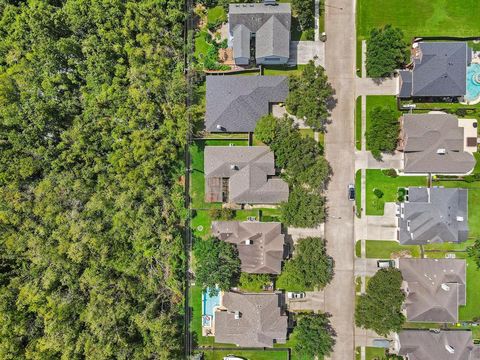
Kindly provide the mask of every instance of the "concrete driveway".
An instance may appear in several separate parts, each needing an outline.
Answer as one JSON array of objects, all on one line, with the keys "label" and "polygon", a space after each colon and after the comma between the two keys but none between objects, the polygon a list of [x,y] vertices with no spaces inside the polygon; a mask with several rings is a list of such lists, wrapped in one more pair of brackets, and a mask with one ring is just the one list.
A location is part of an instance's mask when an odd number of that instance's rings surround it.
[{"label": "concrete driveway", "polygon": [[357,151],[355,154],[355,163],[356,169],[387,169],[391,168],[396,169],[403,169],[403,153],[399,152],[395,152],[394,154],[382,154],[382,160],[380,161],[375,159],[372,155],[370,151]]},{"label": "concrete driveway", "polygon": [[399,91],[399,78],[395,77],[384,79],[380,82],[369,78],[358,78],[357,76],[356,81],[356,92],[357,96],[366,95],[397,95]]},{"label": "concrete driveway", "polygon": [[306,292],[306,297],[303,299],[299,299],[293,300],[287,299],[287,306],[290,311],[312,311],[316,312],[323,311],[324,305],[324,296],[323,292],[317,291],[310,292]]},{"label": "concrete driveway", "polygon": [[355,259],[355,276],[366,276],[370,277],[374,276],[378,269],[377,263],[377,259],[364,259],[359,258]]},{"label": "concrete driveway", "polygon": [[384,212],[384,216],[366,216],[366,228],[367,226],[366,240],[397,240],[397,226],[396,207],[395,203],[385,203]]},{"label": "concrete driveway", "polygon": [[325,66],[325,43],[318,41],[290,41],[290,58],[287,64],[306,64],[316,56],[318,59],[314,62],[318,65]]},{"label": "concrete driveway", "polygon": [[319,237],[324,238],[324,224],[320,224],[317,228],[295,228],[291,227],[287,228],[287,234],[290,236],[294,243],[295,243],[299,240],[298,239],[309,237]]}]

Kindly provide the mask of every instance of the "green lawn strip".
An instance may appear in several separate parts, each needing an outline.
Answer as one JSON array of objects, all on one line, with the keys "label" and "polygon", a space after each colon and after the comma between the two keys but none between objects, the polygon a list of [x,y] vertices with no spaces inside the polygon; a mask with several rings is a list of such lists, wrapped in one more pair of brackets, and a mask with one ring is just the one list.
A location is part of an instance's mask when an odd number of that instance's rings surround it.
[{"label": "green lawn strip", "polygon": [[[371,116],[371,111],[376,107],[387,107],[395,110],[397,114],[397,118],[401,118],[400,117],[402,113],[397,110],[396,96],[372,96],[366,96],[366,126],[365,133],[370,129],[372,123]],[[365,149],[369,150],[368,142]]]},{"label": "green lawn strip", "polygon": [[361,96],[359,96],[356,101],[355,112],[355,130],[356,148],[358,151],[362,150],[362,124],[361,103]]},{"label": "green lawn strip", "polygon": [[[395,178],[384,175],[382,171],[378,169],[366,169],[366,215],[384,215],[384,206],[385,202],[393,202],[397,201],[397,196],[398,188],[402,187],[417,186],[427,186],[427,178],[423,176],[399,176]],[[384,194],[382,198],[378,199],[373,192],[375,188],[380,189]]]},{"label": "green lawn strip", "polygon": [[361,240],[357,240],[355,246],[355,253],[356,257],[361,257]]},{"label": "green lawn strip", "polygon": [[415,245],[400,245],[397,241],[374,240],[366,240],[366,258],[390,259],[393,253],[404,252],[408,252],[412,257],[416,258],[420,258],[420,250],[419,246]]},{"label": "green lawn strip", "polygon": [[280,219],[281,213],[280,209],[276,208],[264,208],[266,209],[261,209],[260,214],[260,221],[265,222],[281,222]]},{"label": "green lawn strip", "polygon": [[371,30],[389,24],[402,29],[406,40],[410,41],[413,37],[430,36],[457,36],[461,37],[476,36],[480,33],[480,23],[477,16],[480,12],[480,2],[476,0],[396,0],[382,1],[380,7],[378,0],[359,0],[357,4],[357,37],[361,39],[368,37]]},{"label": "green lawn strip", "polygon": [[318,143],[319,143],[323,145],[325,144],[325,134],[322,132],[318,132]]},{"label": "green lawn strip", "polygon": [[361,196],[361,170],[357,170],[355,177],[355,197],[356,195],[355,201],[356,209],[356,213],[361,215],[361,205],[362,201]]},{"label": "green lawn strip", "polygon": [[474,152],[475,161],[476,159],[476,164],[474,168],[473,173],[476,174],[480,173],[480,152],[476,152],[475,154]]},{"label": "green lawn strip", "polygon": [[312,129],[299,129],[300,133],[303,138],[309,137],[314,138],[315,134],[314,130]]},{"label": "green lawn strip", "polygon": [[361,349],[360,347],[356,347],[355,350],[355,360],[361,360]]},{"label": "green lawn strip", "polygon": [[365,351],[366,359],[367,360],[382,360],[385,355],[385,349],[383,348],[370,347],[366,347],[366,353]]},{"label": "green lawn strip", "polygon": [[195,58],[199,59],[206,54],[209,47],[210,46],[206,38],[208,34],[206,31],[203,30],[198,32],[195,36],[195,49],[194,54]]},{"label": "green lawn strip", "polygon": [[362,77],[362,43],[361,39],[357,39],[356,44],[356,73],[358,77]]},{"label": "green lawn strip", "polygon": [[361,291],[361,288],[362,278],[359,276],[355,278],[355,292],[357,293]]},{"label": "green lawn strip", "polygon": [[211,139],[207,140],[195,140],[190,147],[191,163],[191,181],[190,186],[191,206],[195,209],[221,208],[221,203],[206,203],[204,197],[205,186],[204,171],[204,146],[228,146],[233,143],[236,146],[244,146],[248,145],[248,140],[230,139]]},{"label": "green lawn strip", "polygon": [[271,76],[276,75],[288,76],[289,75],[298,75],[301,73],[302,69],[305,65],[286,66],[284,65],[266,65],[268,66],[264,66],[264,70],[263,74]]},{"label": "green lawn strip", "polygon": [[472,320],[480,318],[480,271],[477,266],[475,262],[472,258],[468,257],[466,258],[467,265],[467,269],[466,292],[467,290],[466,304],[465,306],[461,306],[459,310],[459,320]]},{"label": "green lawn strip", "polygon": [[260,350],[240,350],[233,349],[229,350],[204,350],[204,358],[207,360],[223,360],[224,357],[231,354],[242,358],[246,360],[284,360],[288,359],[288,355],[287,351]]},{"label": "green lawn strip", "polygon": [[221,23],[227,21],[227,16],[225,10],[223,6],[215,6],[215,7],[208,9],[207,18],[207,23],[214,23],[212,24]]}]

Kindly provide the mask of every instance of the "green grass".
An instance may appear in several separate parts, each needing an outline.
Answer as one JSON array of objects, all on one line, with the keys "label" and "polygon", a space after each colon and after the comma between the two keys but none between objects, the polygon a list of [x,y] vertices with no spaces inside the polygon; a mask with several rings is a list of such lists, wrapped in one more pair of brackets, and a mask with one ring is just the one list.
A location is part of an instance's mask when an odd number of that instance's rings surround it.
[{"label": "green grass", "polygon": [[361,205],[362,201],[361,196],[361,170],[357,170],[355,177],[355,194],[356,196],[355,201],[356,209],[356,213],[359,214],[359,218],[361,215]]},{"label": "green grass", "polygon": [[359,96],[356,101],[355,112],[355,130],[356,148],[358,151],[362,150],[362,133],[361,104],[361,96]]},{"label": "green grass", "polygon": [[249,141],[236,139],[210,139],[208,140],[195,140],[190,147],[191,161],[191,166],[192,170],[191,175],[190,193],[191,199],[191,205],[193,209],[202,209],[217,208],[221,207],[221,203],[205,203],[204,198],[205,183],[204,174],[204,146],[227,146],[232,143],[236,146],[247,146]]},{"label": "green grass", "polygon": [[[418,186],[427,186],[427,178],[423,176],[399,176],[395,178],[384,175],[382,171],[377,169],[366,169],[366,215],[384,215],[384,206],[385,202],[395,202],[397,199],[397,192],[399,187]],[[374,195],[373,191],[376,187],[384,193],[383,197],[379,199]]]},{"label": "green grass", "polygon": [[279,75],[287,76],[290,75],[299,75],[305,65],[286,66],[284,65],[268,65],[264,66],[264,75],[270,75],[268,76]]},{"label": "green grass", "polygon": [[200,286],[191,286],[190,289],[190,305],[192,308],[192,318],[190,323],[190,327],[197,344],[201,346],[208,345],[212,346],[214,343],[214,337],[206,337],[202,336],[202,318],[201,320],[202,312],[202,303],[201,299],[202,295],[202,290]]},{"label": "green grass", "polygon": [[[412,257],[416,258],[420,258],[420,247],[416,245],[401,245],[395,241],[373,240],[366,240],[366,257],[370,258],[389,259],[393,253],[404,252],[408,252]],[[359,243],[360,241],[356,242]]]},{"label": "green grass", "polygon": [[357,5],[357,37],[361,39],[367,37],[372,29],[390,24],[403,30],[406,40],[410,41],[413,37],[430,36],[456,36],[463,37],[480,35],[480,22],[477,17],[480,12],[480,2],[476,0],[394,0],[382,1],[380,6],[379,0],[358,0]]},{"label": "green grass", "polygon": [[384,348],[366,347],[366,360],[382,360],[385,355],[385,350]]},{"label": "green grass", "polygon": [[358,77],[362,77],[362,43],[361,39],[357,39],[356,44],[356,73]]},{"label": "green grass", "polygon": [[299,129],[300,133],[303,138],[309,137],[314,138],[315,134],[314,130],[312,129]]},{"label": "green grass", "polygon": [[470,257],[466,259],[467,265],[467,277],[466,281],[467,285],[467,293],[466,306],[461,306],[459,310],[459,320],[472,320],[475,318],[480,318],[480,271],[477,266],[474,260]]},{"label": "green grass", "polygon": [[[366,96],[366,133],[370,130],[372,124],[371,115],[372,110],[376,107],[387,107],[395,111],[397,118],[401,118],[400,117],[402,113],[397,110],[396,96]],[[370,150],[368,145],[367,141],[367,150]]]},{"label": "green grass", "polygon": [[227,16],[225,10],[223,6],[215,6],[215,7],[208,9],[207,18],[207,23],[211,24],[212,23],[222,23],[226,21],[227,21]]},{"label": "green grass", "polygon": [[325,143],[325,134],[322,132],[318,132],[318,143],[322,144],[322,147]]},{"label": "green grass", "polygon": [[355,253],[356,257],[360,258],[361,256],[361,240],[357,240],[359,241],[356,241],[355,248]]},{"label": "green grass", "polygon": [[206,31],[202,30],[202,31],[198,32],[195,37],[195,50],[194,54],[195,58],[199,59],[206,54],[210,45],[207,41],[206,37],[208,35]]},{"label": "green grass", "polygon": [[475,154],[474,152],[475,161],[476,159],[476,164],[474,168],[473,173],[476,174],[480,173],[480,152],[476,152]]},{"label": "green grass", "polygon": [[204,351],[205,359],[208,360],[223,360],[224,356],[231,354],[243,358],[247,360],[287,360],[288,356],[287,351],[259,350],[240,350],[232,349],[230,350],[216,350]]}]

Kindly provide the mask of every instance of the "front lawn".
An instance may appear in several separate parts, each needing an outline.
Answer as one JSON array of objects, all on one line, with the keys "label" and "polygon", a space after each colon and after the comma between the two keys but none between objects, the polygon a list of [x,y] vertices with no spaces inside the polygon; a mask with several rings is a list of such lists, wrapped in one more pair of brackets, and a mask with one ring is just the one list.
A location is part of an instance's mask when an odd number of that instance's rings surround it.
[{"label": "front lawn", "polygon": [[[387,107],[395,111],[398,119],[403,114],[397,110],[397,104],[395,96],[366,96],[366,132],[370,130],[372,123],[371,114],[372,110],[376,107]],[[370,150],[368,146],[368,141],[367,144],[367,150]]]},{"label": "front lawn", "polygon": [[205,360],[223,360],[224,357],[231,354],[246,360],[288,360],[288,355],[287,350],[283,351],[283,350],[278,351],[274,350],[240,350],[233,349],[229,350],[214,350],[204,351]]},{"label": "front lawn", "polygon": [[[427,186],[427,178],[424,176],[397,176],[396,178],[387,176],[379,169],[366,169],[366,215],[384,215],[384,206],[385,202],[397,202],[398,189],[402,187],[417,186]],[[383,193],[383,196],[379,200],[374,193],[374,189],[379,188]]]},{"label": "front lawn", "polygon": [[369,36],[371,29],[390,24],[403,30],[406,40],[410,41],[413,37],[430,36],[456,36],[461,37],[478,36],[480,32],[480,21],[477,20],[480,13],[480,2],[475,0],[394,0],[382,1],[380,7],[378,0],[358,0],[357,5],[357,36],[363,39]]},{"label": "front lawn", "polygon": [[267,75],[272,76],[277,75],[281,76],[296,75],[300,75],[302,68],[306,65],[296,65],[292,66],[280,65],[265,65],[263,68],[263,75]]},{"label": "front lawn", "polygon": [[204,150],[205,146],[228,146],[232,144],[236,146],[248,146],[248,140],[230,139],[210,139],[208,140],[197,140],[192,143],[190,147],[191,161],[191,177],[190,188],[191,204],[193,209],[199,209],[220,208],[222,203],[206,203],[204,191],[205,191],[204,166]]},{"label": "front lawn", "polygon": [[[415,258],[420,258],[420,247],[416,245],[400,245],[397,241],[374,240],[366,240],[366,258],[388,259],[392,258],[392,254],[396,254],[401,253],[404,257],[408,255]],[[356,245],[356,251],[358,257],[360,253],[360,239]]]}]

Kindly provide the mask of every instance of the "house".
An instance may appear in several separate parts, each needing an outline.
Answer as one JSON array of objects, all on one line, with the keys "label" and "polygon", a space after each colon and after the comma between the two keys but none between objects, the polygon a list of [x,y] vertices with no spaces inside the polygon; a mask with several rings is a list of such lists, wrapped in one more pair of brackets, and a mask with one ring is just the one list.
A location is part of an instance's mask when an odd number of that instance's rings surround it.
[{"label": "house", "polygon": [[467,240],[468,236],[468,190],[459,188],[442,188],[410,187],[408,190],[407,201],[397,204],[398,229],[397,234],[399,242],[403,245],[419,245],[431,243],[442,243],[446,242],[459,243]]},{"label": "house", "polygon": [[206,76],[206,105],[205,130],[209,132],[230,132],[241,133],[254,131],[257,122],[261,117],[270,113],[270,109],[273,104],[285,102],[288,94],[288,79],[284,76]]},{"label": "house", "polygon": [[470,64],[472,59],[472,51],[468,46],[466,42],[419,42],[413,44],[412,51],[412,70],[400,71],[400,90],[399,97],[403,98],[418,97],[433,97],[442,98],[446,97],[461,98],[466,94],[467,90],[466,88],[467,68]]},{"label": "house", "polygon": [[407,295],[405,305],[406,316],[408,321],[413,322],[445,322],[452,323],[458,321],[458,307],[466,304],[466,261],[463,259],[415,259],[401,258],[399,261],[399,270],[401,271],[404,282],[403,287]]},{"label": "house", "polygon": [[442,113],[429,113],[427,114],[405,114],[401,119],[401,129],[399,150],[403,151],[404,173],[460,174],[466,174],[472,171],[475,165],[475,160],[472,152],[476,151],[476,144],[472,147],[471,133],[476,129],[477,121],[464,119],[460,122],[454,115]]},{"label": "house", "polygon": [[473,343],[471,331],[459,330],[440,330],[436,331],[420,330],[403,330],[398,335],[396,339],[396,347],[395,352],[409,360],[480,360],[480,346]]},{"label": "house", "polygon": [[212,224],[212,234],[221,240],[231,243],[236,245],[241,263],[241,272],[260,274],[281,274],[281,264],[284,257],[284,247],[285,241],[284,236],[281,232],[281,224],[277,222],[262,222],[248,221],[244,222],[234,221],[214,221]]},{"label": "house", "polygon": [[233,49],[233,56],[236,65],[248,65],[253,58],[257,64],[287,64],[290,54],[291,7],[289,3],[277,3],[266,2],[264,3],[237,3],[229,5],[228,23],[229,29],[230,43]]},{"label": "house", "polygon": [[241,347],[272,347],[276,343],[285,343],[287,339],[288,317],[284,312],[284,296],[280,293],[263,293],[247,294],[231,292],[227,292],[223,294],[221,307],[216,310],[215,317],[215,342],[222,343],[235,344]]},{"label": "house", "polygon": [[276,204],[288,200],[289,191],[288,184],[283,180],[275,176],[274,155],[267,146],[206,146],[204,152],[205,196],[205,202],[226,202],[240,204]]}]

